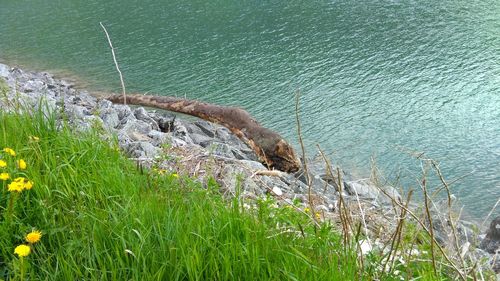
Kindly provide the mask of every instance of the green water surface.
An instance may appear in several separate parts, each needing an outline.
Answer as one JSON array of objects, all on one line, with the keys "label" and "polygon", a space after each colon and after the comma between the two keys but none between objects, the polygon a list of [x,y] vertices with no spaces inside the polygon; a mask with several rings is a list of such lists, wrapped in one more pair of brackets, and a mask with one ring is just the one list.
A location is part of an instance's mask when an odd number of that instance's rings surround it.
[{"label": "green water surface", "polygon": [[404,185],[416,188],[420,165],[406,151],[416,151],[440,161],[443,173],[450,181],[468,175],[452,185],[452,190],[466,205],[467,213],[483,218],[500,196],[500,0],[412,1],[223,1],[173,0],[169,1],[25,0],[0,0],[0,59],[8,63],[75,76],[92,90],[120,92],[120,84],[100,22],[106,26],[112,38],[128,91],[189,97],[220,104],[242,106],[262,123],[298,144],[294,116],[294,92],[300,88],[303,134],[311,156],[317,143],[347,170],[359,177],[369,176],[371,156],[375,156],[379,166],[391,180],[401,175]]}]

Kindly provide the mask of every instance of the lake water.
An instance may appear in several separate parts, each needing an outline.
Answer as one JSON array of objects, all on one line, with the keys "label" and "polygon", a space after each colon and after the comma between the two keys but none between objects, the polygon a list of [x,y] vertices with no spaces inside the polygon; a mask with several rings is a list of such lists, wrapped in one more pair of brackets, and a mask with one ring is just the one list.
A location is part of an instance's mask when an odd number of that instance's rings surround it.
[{"label": "lake water", "polygon": [[452,185],[452,192],[466,204],[466,211],[477,218],[484,217],[500,196],[500,4],[499,0],[409,1],[250,1],[198,0],[146,1],[0,0],[0,59],[10,64],[75,76],[91,90],[120,92],[120,84],[100,21],[106,26],[112,38],[128,91],[180,96],[221,104],[242,106],[265,125],[279,132],[294,143],[298,144],[294,114],[294,94],[300,88],[301,115],[304,138],[312,157],[317,143],[347,170],[360,177],[369,176],[371,156],[375,157],[379,167],[389,179],[396,179],[400,173],[404,186],[418,188],[416,180],[420,165],[407,151],[423,152],[440,162],[445,177],[450,181],[466,176]]}]

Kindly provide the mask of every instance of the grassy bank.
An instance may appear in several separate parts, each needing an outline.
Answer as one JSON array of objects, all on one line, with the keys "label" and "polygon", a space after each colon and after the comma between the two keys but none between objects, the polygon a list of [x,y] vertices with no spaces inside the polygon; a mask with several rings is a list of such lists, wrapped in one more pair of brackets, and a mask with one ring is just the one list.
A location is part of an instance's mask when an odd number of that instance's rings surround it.
[{"label": "grassy bank", "polygon": [[[75,134],[70,128],[58,126],[54,118],[8,114],[0,112],[0,150],[0,158],[6,165],[0,165],[0,175],[2,188],[0,200],[0,280],[274,280],[399,280],[404,279],[427,280],[443,280],[445,272],[435,274],[428,254],[417,261],[408,260],[395,267],[389,275],[380,269],[384,255],[371,254],[360,259],[358,247],[343,244],[341,234],[327,223],[315,224],[309,217],[291,207],[278,208],[271,198],[259,200],[251,207],[235,199],[229,200],[221,197],[214,179],[205,187],[186,176],[141,168],[121,154],[116,144],[103,141],[97,130],[84,134]],[[419,231],[408,231],[402,238],[401,247],[429,250],[428,238]],[[26,234],[39,230],[42,234],[40,241],[26,242]],[[13,253],[19,245],[29,245],[30,253]],[[23,177],[23,185],[11,185]],[[417,235],[421,244],[415,245]]]},{"label": "grassy bank", "polygon": [[[188,178],[174,174],[160,174],[139,168],[94,133],[77,136],[67,129],[57,130],[54,120],[45,121],[39,116],[34,118],[1,113],[0,118],[0,148],[12,148],[16,155],[3,151],[1,157],[7,164],[1,171],[10,175],[10,179],[2,181],[0,234],[0,279],[21,278],[36,280],[314,280],[352,280],[363,278],[356,266],[355,255],[347,251],[340,251],[340,237],[330,230],[328,224],[316,229],[307,219],[289,208],[273,209],[271,200],[260,202],[255,212],[248,211],[236,201],[227,202],[218,195],[216,183],[206,188]],[[30,246],[31,252],[22,259],[13,253],[16,246],[26,244],[24,236],[33,230],[42,231],[42,240]],[[33,183],[33,187],[20,192],[8,190],[10,181],[20,176]],[[300,225],[304,234],[286,230]],[[27,164],[24,170],[18,165],[21,158]]]}]

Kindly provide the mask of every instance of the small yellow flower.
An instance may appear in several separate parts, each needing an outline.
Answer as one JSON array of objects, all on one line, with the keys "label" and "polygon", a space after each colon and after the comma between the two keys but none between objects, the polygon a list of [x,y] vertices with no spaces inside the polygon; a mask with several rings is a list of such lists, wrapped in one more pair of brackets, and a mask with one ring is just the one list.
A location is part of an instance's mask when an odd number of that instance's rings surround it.
[{"label": "small yellow flower", "polygon": [[18,255],[20,257],[25,257],[29,255],[31,250],[29,246],[23,244],[18,246],[17,246],[14,251],[14,253]]},{"label": "small yellow flower", "polygon": [[33,185],[33,182],[31,181],[26,181],[28,182],[24,183],[24,189],[28,190],[32,189]]},{"label": "small yellow flower", "polygon": [[304,212],[308,213],[309,211],[310,213],[310,209],[306,207],[304,210]]},{"label": "small yellow flower", "polygon": [[180,176],[178,174],[174,173],[171,175],[175,178],[178,178]]},{"label": "small yellow flower", "polygon": [[4,181],[10,178],[10,175],[7,173],[0,173],[0,180],[3,180]]},{"label": "small yellow flower", "polygon": [[6,167],[7,166],[7,162],[3,160],[0,160],[0,168]]},{"label": "small yellow flower", "polygon": [[33,231],[28,234],[27,234],[25,238],[27,242],[32,244],[36,243],[41,240],[42,234],[40,231],[33,230]]},{"label": "small yellow flower", "polygon": [[25,187],[23,182],[20,182],[14,181],[7,185],[8,191],[13,192],[22,192]]},{"label": "small yellow flower", "polygon": [[26,162],[22,159],[21,159],[17,161],[18,167],[21,170],[25,170],[27,166]]},{"label": "small yellow flower", "polygon": [[7,147],[8,148],[4,148],[3,151],[11,155],[12,156],[16,156],[16,152],[12,149]]},{"label": "small yellow flower", "polygon": [[321,217],[320,213],[315,213],[316,218],[318,219],[322,218]]}]

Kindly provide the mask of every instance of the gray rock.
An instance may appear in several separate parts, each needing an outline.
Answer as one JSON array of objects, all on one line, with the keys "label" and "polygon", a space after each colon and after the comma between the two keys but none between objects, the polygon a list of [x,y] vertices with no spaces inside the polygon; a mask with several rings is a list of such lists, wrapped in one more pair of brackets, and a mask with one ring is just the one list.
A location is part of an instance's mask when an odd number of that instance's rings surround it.
[{"label": "gray rock", "polygon": [[489,253],[493,254],[497,251],[500,251],[500,217],[495,217],[497,218],[493,219],[487,232],[485,237],[482,242],[481,240],[480,248],[484,250]]},{"label": "gray rock", "polygon": [[205,148],[208,147],[213,144],[213,138],[208,137],[208,136],[196,133],[191,133],[190,136],[193,142],[194,143],[201,146]]},{"label": "gray rock", "polygon": [[[382,204],[388,204],[393,201],[380,190],[381,189],[377,187],[372,183],[366,180],[359,180],[355,181],[344,182],[344,185],[348,194],[352,196],[358,196],[364,199],[371,199],[376,201]],[[401,199],[399,192],[394,188],[390,186],[380,187],[393,198],[397,199]]]},{"label": "gray rock", "polygon": [[176,122],[174,131],[173,132],[173,136],[187,143],[188,144],[193,144],[193,142],[189,135],[189,134],[186,127],[180,122]]},{"label": "gray rock", "polygon": [[174,114],[166,113],[165,112],[161,114],[158,113],[150,114],[151,118],[153,118],[158,125],[160,131],[163,132],[173,132],[175,128],[175,121],[176,117]]},{"label": "gray rock", "polygon": [[215,127],[213,124],[206,121],[198,120],[200,121],[195,121],[194,124],[196,126],[202,131],[204,135],[208,137],[213,138],[215,137]]},{"label": "gray rock", "polygon": [[[117,111],[120,122],[121,121],[125,119],[131,119],[126,117],[128,117],[133,116],[133,120],[134,119],[136,119],[133,115],[131,110],[129,106],[123,105],[119,105],[115,104],[114,107]],[[122,122],[123,124],[127,122]]]},{"label": "gray rock", "polygon": [[[103,99],[99,101],[97,105],[99,110],[99,111],[106,110],[115,110],[112,102],[111,102],[107,100]],[[118,116],[118,113],[117,114]]]},{"label": "gray rock", "polygon": [[227,142],[231,140],[231,134],[229,130],[227,128],[223,127],[218,127],[215,132],[215,138],[222,142]]},{"label": "gray rock", "polygon": [[154,119],[150,117],[148,113],[143,107],[139,107],[134,110],[134,116],[139,120],[147,123],[150,124],[150,125],[153,130],[155,130],[159,131],[160,129],[157,123]]},{"label": "gray rock", "polygon": [[109,108],[104,108],[100,111],[99,115],[101,119],[102,119],[105,126],[109,128],[117,128],[120,123],[117,111],[114,110]]},{"label": "gray rock", "polygon": [[132,142],[128,144],[125,148],[126,152],[132,157],[139,158],[154,158],[160,155],[161,151],[162,150],[157,147],[153,146],[151,143],[143,141],[139,141],[135,142]]},{"label": "gray rock", "polygon": [[248,176],[248,171],[240,165],[234,164],[228,164],[224,166],[221,172],[221,177],[218,182],[227,190],[233,193],[237,192],[236,188],[239,187],[241,192],[252,193],[257,196],[259,196],[265,193],[267,190],[255,182],[252,178]]},{"label": "gray rock", "polygon": [[188,145],[189,144],[185,141],[181,139],[171,136],[171,143],[173,147],[183,147]]},{"label": "gray rock", "polygon": [[266,169],[262,164],[262,163],[256,161],[248,160],[239,160],[238,162],[247,167],[253,170],[266,170]]},{"label": "gray rock", "polygon": [[321,205],[314,206],[316,212],[329,212],[329,208],[327,206],[323,205],[319,204]]},{"label": "gray rock", "polygon": [[4,77],[5,78],[9,77],[10,73],[10,67],[6,66],[8,65],[0,64],[0,76]]},{"label": "gray rock", "polygon": [[160,146],[164,143],[166,143],[169,139],[167,134],[159,131],[153,130],[151,130],[148,134],[149,139],[150,137],[151,143],[155,146]]},{"label": "gray rock", "polygon": [[39,80],[30,80],[25,83],[21,85],[19,90],[22,92],[29,93],[34,92],[38,93],[42,93],[46,91],[47,89],[46,85],[41,81]]},{"label": "gray rock", "polygon": [[279,187],[275,186],[272,189],[272,193],[277,196],[282,196],[283,194],[282,190]]},{"label": "gray rock", "polygon": [[91,114],[91,113],[87,108],[80,106],[71,104],[67,104],[65,107],[65,112],[69,119],[82,119],[86,116],[92,115]]},{"label": "gray rock", "polygon": [[150,133],[151,129],[151,125],[143,121],[137,120],[130,120],[125,124],[121,130],[127,134],[127,136],[136,141],[147,141],[149,138],[146,136]]},{"label": "gray rock", "polygon": [[221,156],[227,158],[234,158],[234,156],[232,152],[232,147],[231,147],[227,144],[226,143],[214,142],[209,149],[214,155]]}]

